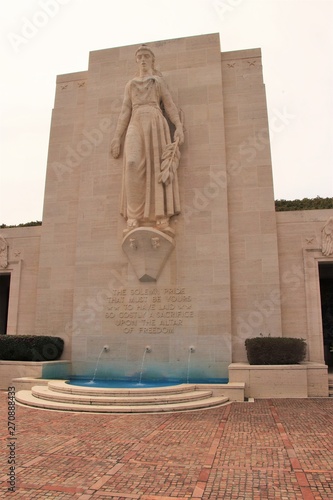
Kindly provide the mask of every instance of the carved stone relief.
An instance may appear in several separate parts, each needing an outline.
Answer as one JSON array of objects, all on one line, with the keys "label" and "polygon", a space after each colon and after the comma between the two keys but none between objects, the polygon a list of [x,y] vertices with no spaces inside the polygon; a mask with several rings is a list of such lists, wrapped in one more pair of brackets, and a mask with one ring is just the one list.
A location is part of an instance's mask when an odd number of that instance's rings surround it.
[{"label": "carved stone relief", "polygon": [[[161,262],[165,263],[165,252],[160,249],[171,248],[175,245],[168,240],[173,239],[174,233],[169,223],[171,217],[180,213],[180,201],[177,171],[180,159],[180,147],[184,141],[183,125],[179,113],[161,73],[155,69],[155,55],[148,46],[142,45],[135,54],[138,71],[138,75],[126,84],[123,103],[111,147],[111,153],[114,158],[118,158],[123,148],[123,175],[121,205],[121,213],[126,220],[127,226],[124,232],[123,248],[129,259],[133,258],[133,251],[136,251],[136,260],[144,248],[148,255],[140,257],[145,261],[153,251],[155,262],[157,255],[161,256]],[[167,118],[175,128],[172,141],[171,132]],[[136,230],[135,238],[126,238]],[[142,245],[146,237],[148,244]],[[150,227],[149,236],[145,230]],[[160,265],[159,270],[153,273],[159,275]],[[143,231],[140,236],[138,230]]]},{"label": "carved stone relief", "polygon": [[0,237],[0,268],[4,269],[7,268],[8,264],[8,246],[7,242],[3,236],[1,234]]},{"label": "carved stone relief", "polygon": [[327,221],[323,228],[321,232],[321,247],[322,253],[324,256],[328,256],[333,255],[333,217],[330,217]]},{"label": "carved stone relief", "polygon": [[175,245],[173,238],[164,233],[153,228],[145,227],[134,229],[130,234],[124,236],[122,247],[132,266],[139,281],[144,282],[156,281],[161,272]]}]

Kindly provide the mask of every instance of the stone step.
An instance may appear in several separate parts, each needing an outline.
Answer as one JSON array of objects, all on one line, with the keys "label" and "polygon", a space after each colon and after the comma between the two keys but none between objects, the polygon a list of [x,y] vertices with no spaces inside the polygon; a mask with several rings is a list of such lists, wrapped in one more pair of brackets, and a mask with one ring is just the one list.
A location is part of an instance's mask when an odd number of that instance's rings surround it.
[{"label": "stone step", "polygon": [[329,380],[329,397],[333,397],[333,381],[331,377]]},{"label": "stone step", "polygon": [[196,389],[196,384],[181,384],[169,386],[163,386],[135,388],[116,388],[79,386],[72,385],[63,380],[53,380],[48,383],[48,388],[53,391],[64,393],[67,393],[79,395],[89,395],[120,396],[122,395],[127,396],[133,394],[138,396],[171,394],[175,394],[192,391]]},{"label": "stone step", "polygon": [[32,395],[38,398],[57,402],[78,404],[117,405],[128,405],[163,404],[167,404],[195,400],[200,400],[212,397],[212,391],[206,390],[191,390],[174,393],[162,392],[151,394],[146,392],[138,396],[133,389],[130,393],[124,394],[122,390],[118,393],[113,390],[111,394],[94,394],[90,389],[90,394],[77,393],[67,392],[69,393],[53,391],[50,386],[34,386],[31,390]]},{"label": "stone step", "polygon": [[34,396],[31,391],[27,390],[17,391],[16,398],[17,403],[25,406],[53,410],[81,412],[104,413],[151,413],[166,412],[185,411],[210,408],[220,406],[228,402],[228,398],[224,397],[208,397],[204,399],[189,400],[180,402],[162,403],[157,402],[142,405],[137,403],[132,405],[124,404],[112,404],[108,405],[98,404],[87,404],[68,402],[63,402],[55,401]]}]

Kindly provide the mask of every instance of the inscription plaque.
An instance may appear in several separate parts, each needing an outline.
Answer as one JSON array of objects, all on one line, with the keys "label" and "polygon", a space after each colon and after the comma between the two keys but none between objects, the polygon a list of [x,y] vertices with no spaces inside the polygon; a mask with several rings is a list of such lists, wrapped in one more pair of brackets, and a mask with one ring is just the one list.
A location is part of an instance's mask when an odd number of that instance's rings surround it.
[{"label": "inscription plaque", "polygon": [[107,304],[105,310],[105,319],[119,330],[126,334],[174,334],[179,327],[190,327],[196,315],[194,308],[194,299],[187,289],[183,287],[172,287],[156,288],[126,288],[112,289],[107,299]]}]

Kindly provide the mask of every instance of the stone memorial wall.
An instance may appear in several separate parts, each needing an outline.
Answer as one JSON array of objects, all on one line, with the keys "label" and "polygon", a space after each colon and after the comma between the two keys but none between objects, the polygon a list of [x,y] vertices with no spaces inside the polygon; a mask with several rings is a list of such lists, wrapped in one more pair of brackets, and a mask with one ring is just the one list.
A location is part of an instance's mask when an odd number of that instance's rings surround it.
[{"label": "stone memorial wall", "polygon": [[[92,376],[98,366],[98,377],[171,378],[207,381],[228,378],[228,365],[246,362],[245,339],[263,334],[274,336],[298,336],[307,339],[309,362],[332,364],[321,311],[320,282],[331,279],[332,253],[332,210],[275,213],[268,118],[260,49],[222,52],[218,33],[90,52],[88,71],[58,76],[51,125],[42,227],[2,228],[0,272],[6,281],[7,334],[61,335],[65,342],[64,359],[70,360],[73,375]],[[318,383],[313,376],[311,395],[323,395],[327,389],[327,373]],[[273,132],[285,126],[283,111],[276,110],[270,127]]]}]

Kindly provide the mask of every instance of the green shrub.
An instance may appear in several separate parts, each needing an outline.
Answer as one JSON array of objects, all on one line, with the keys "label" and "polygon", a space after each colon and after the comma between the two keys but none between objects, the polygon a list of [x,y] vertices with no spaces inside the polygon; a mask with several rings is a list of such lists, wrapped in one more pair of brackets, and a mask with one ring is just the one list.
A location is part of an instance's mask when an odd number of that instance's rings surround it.
[{"label": "green shrub", "polygon": [[305,359],[306,351],[306,343],[304,339],[283,337],[256,337],[245,340],[245,344],[248,360],[250,365],[274,365],[297,364]]},{"label": "green shrub", "polygon": [[22,335],[0,335],[0,360],[21,361],[53,361],[59,359],[62,354],[64,346],[64,341],[60,337],[44,336]]}]

